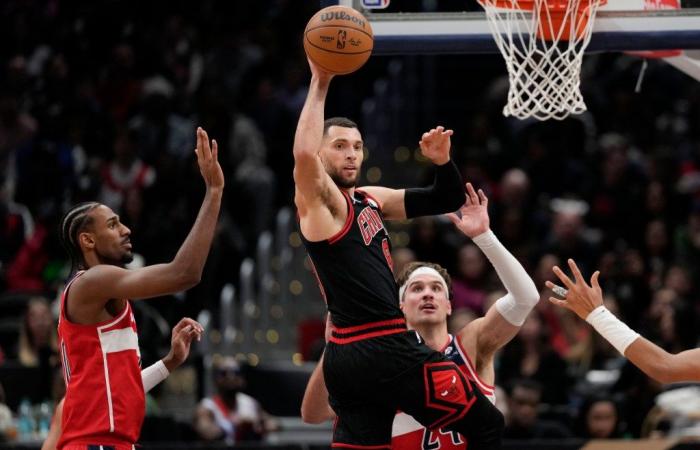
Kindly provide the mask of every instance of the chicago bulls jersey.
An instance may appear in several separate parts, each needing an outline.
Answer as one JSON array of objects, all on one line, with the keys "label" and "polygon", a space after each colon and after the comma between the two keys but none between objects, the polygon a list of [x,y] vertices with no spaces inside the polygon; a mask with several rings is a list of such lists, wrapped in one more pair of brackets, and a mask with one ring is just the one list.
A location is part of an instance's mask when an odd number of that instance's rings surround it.
[{"label": "chicago bulls jersey", "polygon": [[129,301],[117,317],[101,323],[86,325],[70,322],[66,315],[67,296],[72,282],[84,272],[79,272],[67,285],[62,295],[58,329],[61,356],[66,388],[63,411],[62,432],[58,448],[70,445],[94,445],[131,446],[138,438],[145,413],[145,400],[140,368],[140,356],[136,326]]},{"label": "chicago bulls jersey", "polygon": [[302,237],[315,271],[334,326],[343,328],[371,323],[403,318],[398,301],[398,289],[392,272],[391,247],[380,206],[377,201],[363,191],[355,190],[354,197],[350,197],[345,191],[341,191],[347,201],[348,215],[345,225],[336,235],[325,241],[311,242]]},{"label": "chicago bulls jersey", "polygon": [[[394,420],[392,430],[392,450],[463,450],[467,448],[466,439],[458,433],[445,430],[429,430],[425,428],[411,416],[399,411]],[[494,387],[484,383],[478,376],[474,366],[462,346],[459,337],[455,338],[450,334],[450,339],[446,347],[442,350],[443,354],[460,368],[469,380],[473,382],[479,389],[492,403],[496,402]]]}]

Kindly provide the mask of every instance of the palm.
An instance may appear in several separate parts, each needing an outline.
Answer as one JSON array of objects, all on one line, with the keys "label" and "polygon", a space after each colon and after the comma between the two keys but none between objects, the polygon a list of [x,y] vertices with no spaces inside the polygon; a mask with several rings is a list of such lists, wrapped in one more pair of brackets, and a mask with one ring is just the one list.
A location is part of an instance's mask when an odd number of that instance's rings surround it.
[{"label": "palm", "polygon": [[460,209],[460,213],[461,217],[453,213],[447,214],[447,217],[468,237],[473,238],[489,230],[488,199],[481,189],[477,193],[471,183],[467,183],[466,187],[467,189],[466,202]]},{"label": "palm", "polygon": [[435,163],[442,164],[448,160],[451,144],[450,136],[453,134],[453,130],[445,130],[443,126],[439,126],[423,134],[420,142],[419,143],[423,156]]},{"label": "palm", "polygon": [[465,205],[460,210],[462,218],[461,219],[460,229],[467,235],[471,237],[478,235],[485,231],[489,228],[489,218],[486,209],[483,205]]}]

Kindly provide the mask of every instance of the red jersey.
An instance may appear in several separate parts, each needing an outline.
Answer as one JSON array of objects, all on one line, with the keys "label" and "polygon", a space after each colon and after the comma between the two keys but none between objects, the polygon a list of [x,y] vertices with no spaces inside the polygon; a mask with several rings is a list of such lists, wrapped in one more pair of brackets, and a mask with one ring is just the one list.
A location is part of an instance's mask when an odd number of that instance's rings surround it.
[{"label": "red jersey", "polygon": [[[465,450],[467,446],[466,439],[458,433],[444,430],[428,430],[411,416],[400,411],[395,417],[392,429],[392,450]],[[448,359],[456,363],[469,380],[474,382],[480,390],[491,402],[495,404],[495,394],[494,387],[483,382],[478,376],[475,367],[464,350],[459,338],[455,338],[450,334],[450,340],[442,351]]]},{"label": "red jersey", "polygon": [[73,281],[84,272],[78,272],[65,288],[61,298],[58,331],[66,391],[63,410],[62,432],[57,449],[67,446],[93,444],[131,447],[138,439],[145,412],[145,397],[140,367],[140,355],[136,326],[131,307],[127,300],[125,309],[115,318],[98,324],[83,325],[70,322],[65,315],[68,291]]}]

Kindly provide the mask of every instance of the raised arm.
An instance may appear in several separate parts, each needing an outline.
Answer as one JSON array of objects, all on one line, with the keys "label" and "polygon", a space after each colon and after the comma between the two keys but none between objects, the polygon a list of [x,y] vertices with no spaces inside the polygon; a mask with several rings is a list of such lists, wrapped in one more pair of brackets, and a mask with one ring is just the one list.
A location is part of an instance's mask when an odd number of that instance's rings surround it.
[{"label": "raised arm", "polygon": [[441,125],[423,134],[419,144],[423,155],[436,165],[434,182],[431,186],[423,188],[393,189],[375,186],[367,186],[360,188],[379,200],[385,218],[391,220],[399,220],[422,216],[442,214],[456,211],[464,201],[464,195],[461,176],[457,167],[450,158],[450,151],[452,130],[446,130]]},{"label": "raised arm", "polygon": [[503,246],[489,227],[488,199],[480,189],[477,194],[472,185],[467,183],[467,203],[460,209],[461,217],[453,213],[447,215],[459,230],[470,238],[485,254],[493,266],[508,292],[504,297],[500,298],[484,317],[472,322],[459,332],[463,342],[477,341],[477,359],[487,359],[514,337],[530,312],[539,300],[539,294],[534,283],[517,259]]},{"label": "raised arm", "polygon": [[306,100],[299,119],[295,135],[293,151],[295,164],[293,173],[295,184],[295,203],[299,213],[301,230],[305,237],[312,241],[319,241],[331,237],[341,229],[347,217],[347,211],[342,193],[326,172],[319,155],[323,141],[324,117],[325,101],[333,75],[325,72],[309,60],[312,76]]},{"label": "raised arm", "polygon": [[677,354],[670,353],[639,335],[616,317],[604,306],[602,291],[598,281],[599,271],[595,272],[591,278],[591,285],[587,284],[575,262],[569,258],[568,263],[574,276],[575,283],[555,265],[553,271],[566,287],[566,290],[547,281],[547,286],[564,299],[550,297],[550,301],[556,305],[572,310],[581,318],[585,320],[626,358],[650,377],[662,383],[668,383],[686,381],[700,381],[700,349],[687,350]]},{"label": "raised arm", "polygon": [[90,268],[73,283],[69,298],[70,304],[81,304],[88,308],[102,307],[109,299],[143,299],[172,293],[188,289],[198,284],[211,246],[217,222],[224,185],[224,177],[218,161],[218,147],[215,140],[210,147],[208,135],[203,129],[198,128],[196,153],[198,165],[206,186],[206,193],[193,227],[174,258],[171,262],[130,270],[111,265],[102,264]]}]

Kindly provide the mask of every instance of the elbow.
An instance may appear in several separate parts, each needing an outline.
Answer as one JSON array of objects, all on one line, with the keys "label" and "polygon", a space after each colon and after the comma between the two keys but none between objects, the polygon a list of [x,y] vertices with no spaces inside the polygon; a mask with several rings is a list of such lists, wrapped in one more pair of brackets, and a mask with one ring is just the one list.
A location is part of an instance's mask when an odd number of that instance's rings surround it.
[{"label": "elbow", "polygon": [[527,293],[525,296],[526,301],[534,308],[539,301],[541,297],[539,292],[533,280],[529,278]]},{"label": "elbow", "polygon": [[175,282],[176,287],[176,291],[182,291],[190,289],[194,287],[200,283],[202,274],[202,270],[198,270],[190,267],[185,269],[178,272],[177,278]]}]

